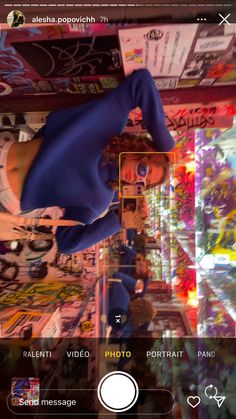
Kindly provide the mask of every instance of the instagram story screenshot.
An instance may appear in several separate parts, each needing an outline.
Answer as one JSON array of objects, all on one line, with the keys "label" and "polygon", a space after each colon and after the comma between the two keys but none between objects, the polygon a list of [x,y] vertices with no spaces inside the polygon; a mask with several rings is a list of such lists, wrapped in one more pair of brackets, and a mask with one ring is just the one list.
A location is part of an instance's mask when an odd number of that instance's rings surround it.
[{"label": "instagram story screenshot", "polygon": [[224,2],[149,0],[104,1],[50,0],[1,0],[0,9],[0,419],[68,417],[107,419],[123,418],[144,419],[236,419],[236,96],[236,5],[233,0]]}]

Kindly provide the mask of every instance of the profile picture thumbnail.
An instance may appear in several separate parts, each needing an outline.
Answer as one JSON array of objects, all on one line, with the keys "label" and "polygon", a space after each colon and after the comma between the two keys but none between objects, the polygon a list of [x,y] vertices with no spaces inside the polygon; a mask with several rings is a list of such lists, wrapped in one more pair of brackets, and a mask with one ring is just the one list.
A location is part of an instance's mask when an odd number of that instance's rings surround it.
[{"label": "profile picture thumbnail", "polygon": [[22,405],[32,406],[39,405],[40,391],[40,382],[39,378],[36,378],[28,377],[26,378],[12,378],[11,381],[11,405],[14,406],[24,406]]},{"label": "profile picture thumbnail", "polygon": [[12,28],[18,28],[24,25],[25,23],[25,16],[22,12],[18,10],[14,10],[9,13],[7,17],[7,21],[8,25]]}]

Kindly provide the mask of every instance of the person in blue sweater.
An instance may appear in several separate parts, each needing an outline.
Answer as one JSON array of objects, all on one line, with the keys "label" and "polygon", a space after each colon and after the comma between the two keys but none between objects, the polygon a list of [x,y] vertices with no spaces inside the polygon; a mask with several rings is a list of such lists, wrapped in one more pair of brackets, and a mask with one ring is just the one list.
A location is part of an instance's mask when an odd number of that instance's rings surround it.
[{"label": "person in blue sweater", "polygon": [[[123,310],[124,312],[129,313],[129,321],[122,326],[122,337],[130,337],[134,331],[143,326],[145,331],[146,330],[150,321],[152,320],[154,313],[151,302],[147,299],[143,298],[146,292],[146,285],[141,293],[138,286],[138,281],[129,275],[119,271],[113,274],[113,277],[108,280],[109,288],[107,298],[107,314],[115,309]],[[109,323],[109,316],[108,321]]]},{"label": "person in blue sweater", "polygon": [[[141,183],[147,189],[165,181],[169,163],[165,152],[169,152],[174,146],[174,142],[165,125],[165,117],[159,94],[153,79],[148,70],[138,70],[130,75],[113,91],[101,98],[82,105],[50,113],[45,126],[41,128],[32,141],[25,143],[18,143],[8,138],[7,141],[2,140],[0,146],[5,155],[0,171],[0,186],[2,177],[4,186],[0,191],[0,203],[9,211],[14,214],[41,208],[57,206],[65,209],[64,218],[79,221],[84,224],[71,227],[58,227],[56,231],[56,240],[60,252],[69,254],[83,250],[116,233],[121,229],[120,216],[109,206],[115,200],[119,176],[118,169],[118,157],[121,152],[134,152],[134,154],[125,153],[120,173],[121,182],[132,184]],[[152,138],[135,136],[130,136],[122,132],[127,123],[130,111],[139,106],[141,109],[145,126]],[[163,154],[150,154],[154,151],[162,152]],[[148,152],[145,156],[139,152]]]}]

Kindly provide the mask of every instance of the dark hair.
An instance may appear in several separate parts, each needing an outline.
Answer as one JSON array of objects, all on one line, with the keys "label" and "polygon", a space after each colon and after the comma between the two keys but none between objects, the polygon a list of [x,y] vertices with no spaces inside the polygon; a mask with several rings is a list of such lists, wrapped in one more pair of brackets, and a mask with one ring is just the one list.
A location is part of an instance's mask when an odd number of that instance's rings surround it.
[{"label": "dark hair", "polygon": [[151,301],[147,299],[143,298],[138,298],[131,301],[129,307],[129,311],[132,324],[136,326],[139,326],[143,324],[151,321],[153,317],[153,310]]},{"label": "dark hair", "polygon": [[125,152],[143,152],[147,151],[151,152],[159,150],[154,149],[153,144],[151,138],[149,134],[133,134],[124,132],[120,135],[115,136],[111,138],[104,150],[104,156],[108,159],[118,159],[120,153]]}]

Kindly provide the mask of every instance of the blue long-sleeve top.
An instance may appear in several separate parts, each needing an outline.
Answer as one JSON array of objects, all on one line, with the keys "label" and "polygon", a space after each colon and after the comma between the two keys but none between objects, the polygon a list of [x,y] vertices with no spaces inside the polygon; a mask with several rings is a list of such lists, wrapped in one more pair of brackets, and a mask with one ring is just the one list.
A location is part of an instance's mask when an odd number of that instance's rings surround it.
[{"label": "blue long-sleeve top", "polygon": [[128,275],[131,275],[135,273],[136,258],[136,254],[137,254],[136,250],[129,247],[124,244],[122,244],[120,250],[119,262],[120,266],[120,272],[122,272]]},{"label": "blue long-sleeve top", "polygon": [[109,206],[114,197],[114,192],[108,183],[117,175],[116,164],[104,163],[103,152],[104,148],[113,136],[121,134],[127,122],[130,111],[139,106],[142,111],[144,123],[153,138],[153,146],[159,151],[167,152],[173,148],[174,142],[165,125],[165,118],[159,94],[152,77],[148,70],[139,70],[126,78],[116,89],[104,97],[80,106],[50,113],[43,131],[43,142],[24,182],[21,200],[21,211],[30,211],[34,209],[55,206],[65,208],[64,218],[83,222],[85,226],[58,227],[56,231],[56,238],[59,251],[68,254],[85,249],[114,234],[120,230],[121,226],[119,218],[114,211],[110,210],[104,217],[97,219]]}]

